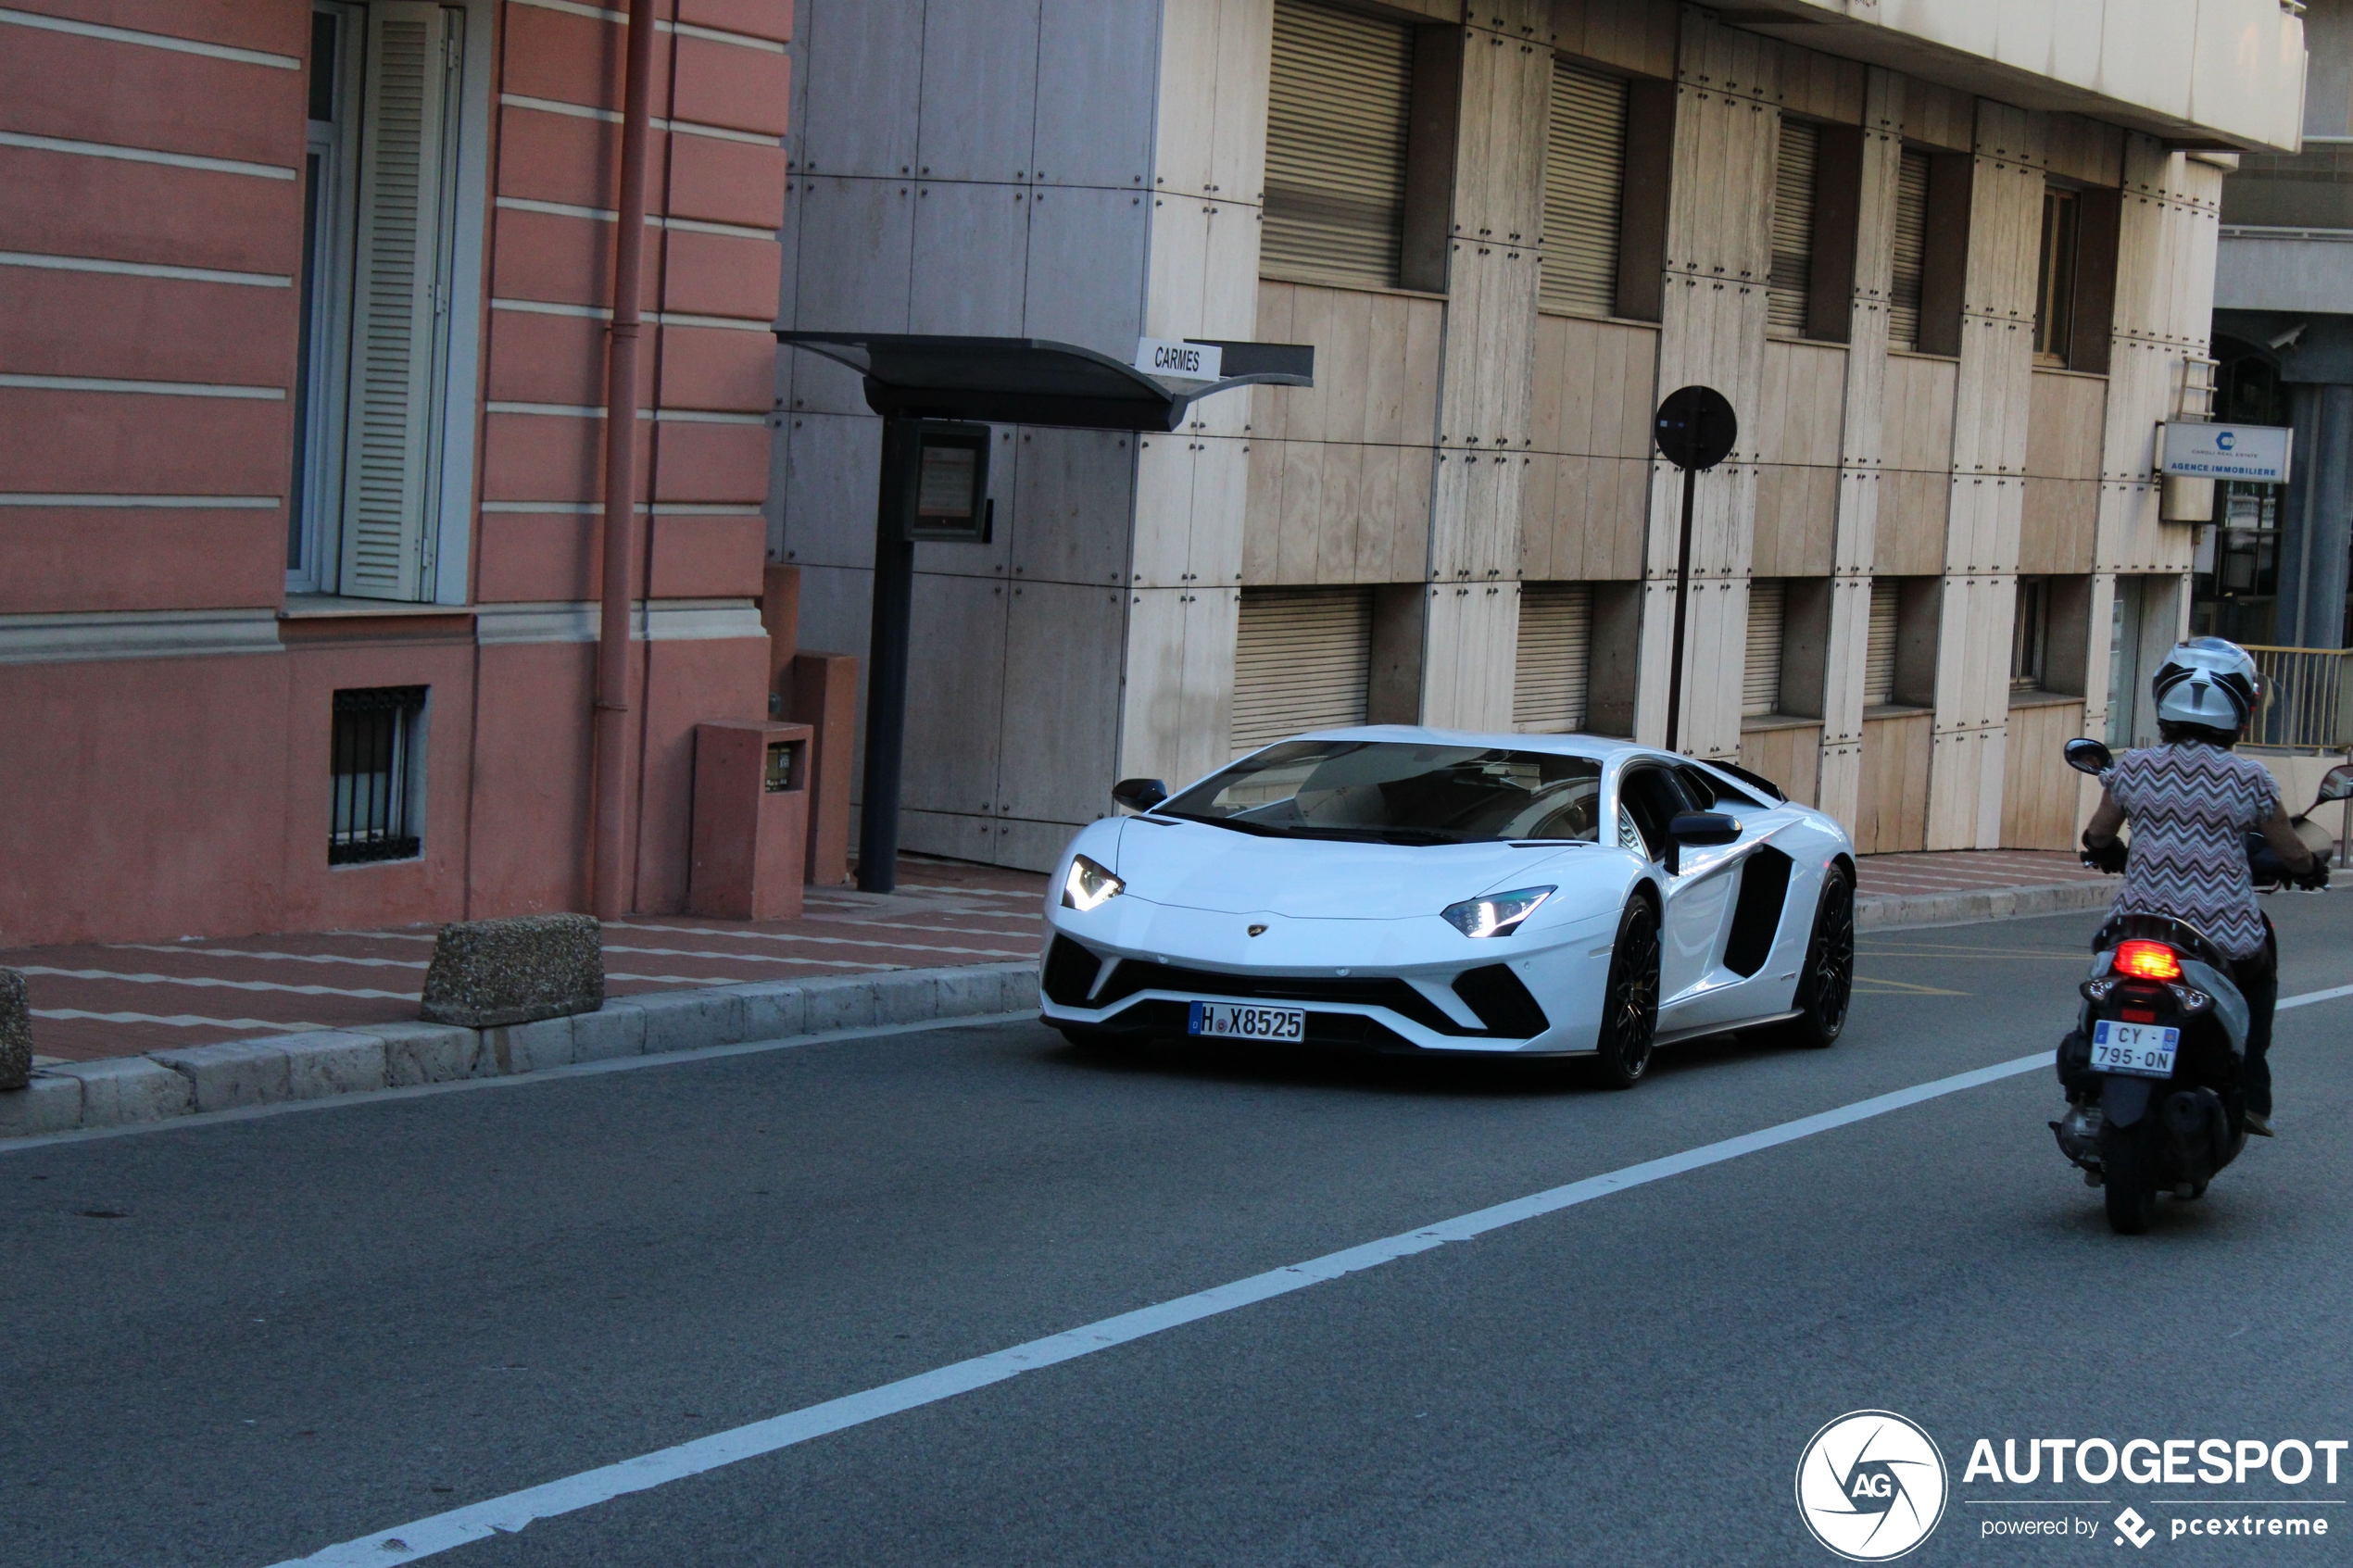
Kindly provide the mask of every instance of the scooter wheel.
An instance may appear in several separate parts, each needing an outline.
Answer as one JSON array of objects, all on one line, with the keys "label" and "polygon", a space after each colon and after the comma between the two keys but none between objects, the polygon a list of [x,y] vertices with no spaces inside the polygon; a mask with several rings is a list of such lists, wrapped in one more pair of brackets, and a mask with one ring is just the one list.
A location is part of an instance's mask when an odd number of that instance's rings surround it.
[{"label": "scooter wheel", "polygon": [[2149,1152],[2135,1128],[2118,1135],[2105,1132],[2101,1141],[2106,1211],[2113,1233],[2135,1236],[2145,1233],[2153,1221],[2156,1205],[2155,1173],[2149,1169]]}]

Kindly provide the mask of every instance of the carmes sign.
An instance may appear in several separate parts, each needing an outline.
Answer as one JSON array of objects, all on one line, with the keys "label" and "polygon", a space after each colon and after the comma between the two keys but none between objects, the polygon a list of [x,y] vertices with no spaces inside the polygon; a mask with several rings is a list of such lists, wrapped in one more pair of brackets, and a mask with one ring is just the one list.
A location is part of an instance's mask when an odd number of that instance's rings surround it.
[{"label": "carmes sign", "polygon": [[2160,426],[2160,471],[2171,475],[2284,484],[2288,480],[2292,432],[2287,428],[2219,423],[2168,423]]},{"label": "carmes sign", "polygon": [[1150,375],[1184,380],[1214,381],[1220,378],[1222,368],[1222,348],[1216,345],[1151,338],[1139,338],[1132,368]]}]

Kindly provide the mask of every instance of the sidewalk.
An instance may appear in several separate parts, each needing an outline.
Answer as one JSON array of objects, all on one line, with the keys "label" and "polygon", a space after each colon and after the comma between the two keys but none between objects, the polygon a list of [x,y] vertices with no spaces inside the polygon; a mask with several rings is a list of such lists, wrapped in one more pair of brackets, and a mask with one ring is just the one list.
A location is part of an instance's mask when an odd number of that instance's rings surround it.
[{"label": "sidewalk", "polygon": [[[405,929],[268,935],[230,940],[89,945],[0,951],[0,965],[25,973],[32,1005],[34,1050],[45,1061],[93,1060],[265,1035],[413,1022],[435,928]],[[609,923],[604,935],[609,996],[675,993],[762,982],[1036,960],[1046,877],[1008,870],[909,857],[899,893],[880,897],[844,889],[811,889],[800,919],[744,923],[684,917],[642,917]],[[2072,855],[2018,850],[1868,856],[1858,865],[1858,923],[1866,928],[2097,907],[2112,895],[2112,882],[2082,868]]]},{"label": "sidewalk", "polygon": [[[0,949],[0,964],[26,975],[37,1060],[92,1060],[264,1035],[414,1022],[437,927],[268,935],[235,939]],[[608,996],[669,993],[822,976],[1036,961],[1045,876],[908,856],[898,893],[879,897],[845,889],[809,889],[802,917],[789,921],[728,922],[680,916],[634,917],[604,927]]]}]

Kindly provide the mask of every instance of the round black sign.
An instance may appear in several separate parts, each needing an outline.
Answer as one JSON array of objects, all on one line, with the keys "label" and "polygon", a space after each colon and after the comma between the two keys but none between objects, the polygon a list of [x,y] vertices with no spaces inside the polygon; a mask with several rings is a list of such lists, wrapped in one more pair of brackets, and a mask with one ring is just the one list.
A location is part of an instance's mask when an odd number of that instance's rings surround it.
[{"label": "round black sign", "polygon": [[1720,462],[1731,449],[1737,437],[1738,422],[1732,407],[1723,395],[1708,386],[1692,385],[1674,392],[1660,404],[1655,420],[1655,438],[1660,454],[1680,469],[1707,470]]}]

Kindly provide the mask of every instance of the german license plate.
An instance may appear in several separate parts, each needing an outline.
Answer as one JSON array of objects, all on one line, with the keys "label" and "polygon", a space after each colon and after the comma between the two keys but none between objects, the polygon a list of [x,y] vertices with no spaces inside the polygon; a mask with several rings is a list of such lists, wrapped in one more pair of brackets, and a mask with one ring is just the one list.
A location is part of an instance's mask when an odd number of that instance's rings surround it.
[{"label": "german license plate", "polygon": [[2092,1040],[2091,1068],[2095,1072],[2164,1079],[2172,1076],[2180,1033],[2179,1028],[2102,1020],[2095,1022]]},{"label": "german license plate", "polygon": [[1192,1035],[1276,1041],[1301,1041],[1303,1037],[1305,1010],[1297,1009],[1196,1001],[1189,1003],[1188,1033]]}]

